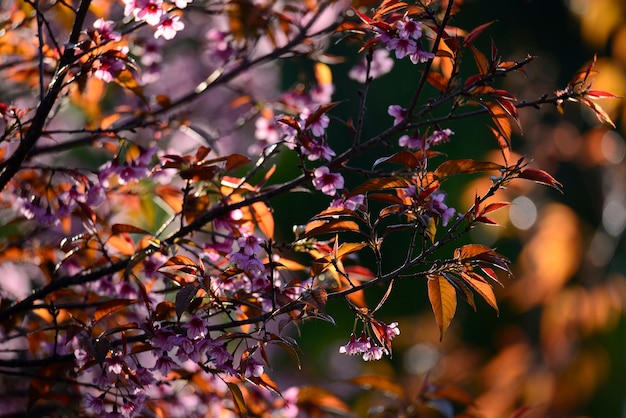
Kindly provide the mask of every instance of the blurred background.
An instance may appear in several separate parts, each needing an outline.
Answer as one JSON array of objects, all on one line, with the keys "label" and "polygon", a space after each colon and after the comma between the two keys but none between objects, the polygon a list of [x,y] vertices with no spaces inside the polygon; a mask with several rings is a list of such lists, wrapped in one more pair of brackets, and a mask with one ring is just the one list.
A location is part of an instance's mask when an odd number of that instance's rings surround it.
[{"label": "blurred background", "polygon": [[[378,317],[387,323],[398,319],[402,333],[394,342],[394,359],[370,363],[338,354],[338,347],[347,342],[354,317],[337,304],[329,304],[330,313],[337,315],[337,327],[321,322],[305,323],[299,338],[306,360],[301,371],[292,373],[283,383],[305,379],[349,398],[363,415],[372,402],[383,405],[390,397],[339,383],[356,376],[376,375],[402,385],[409,399],[417,394],[424,381],[458,385],[476,399],[472,409],[489,418],[508,417],[525,404],[528,416],[572,417],[626,417],[626,251],[624,240],[626,221],[626,146],[624,142],[626,107],[621,99],[600,101],[618,127],[599,124],[594,115],[577,105],[566,105],[562,118],[552,106],[521,111],[523,135],[516,133],[512,148],[516,155],[527,155],[535,167],[548,171],[563,184],[564,193],[520,180],[494,199],[514,201],[510,207],[494,214],[504,227],[476,228],[469,239],[493,247],[513,261],[514,278],[504,280],[505,287],[497,289],[501,315],[479,300],[477,313],[460,300],[456,316],[441,343],[425,289],[400,283]],[[576,72],[584,69],[597,53],[595,89],[610,91],[621,96],[626,95],[626,3],[622,0],[465,0],[460,14],[450,23],[467,30],[493,20],[498,20],[477,41],[478,48],[488,54],[492,37],[504,60],[519,60],[530,54],[538,57],[527,68],[527,76],[513,73],[500,85],[523,99],[532,99],[563,88]],[[388,125],[387,105],[408,103],[412,89],[399,86],[398,81],[414,82],[417,76],[411,63],[399,62],[392,73],[375,82],[369,92],[368,115],[379,115],[379,119],[367,118],[366,132],[378,133]],[[456,134],[443,150],[453,158],[499,159],[496,145],[486,126],[489,120],[480,118],[451,125]],[[462,210],[470,207],[475,191],[486,190],[490,181],[487,176],[445,185],[449,203]],[[303,221],[296,215],[316,204],[305,197],[276,202],[276,217],[285,226]],[[335,100],[357,101],[356,83],[345,76],[352,63],[334,65]],[[284,66],[284,88],[298,78],[298,63]],[[339,106],[332,112],[349,119],[351,106]],[[386,245],[387,257],[404,252]],[[377,155],[365,156],[363,166],[371,165]],[[328,203],[319,201],[320,211]]]}]

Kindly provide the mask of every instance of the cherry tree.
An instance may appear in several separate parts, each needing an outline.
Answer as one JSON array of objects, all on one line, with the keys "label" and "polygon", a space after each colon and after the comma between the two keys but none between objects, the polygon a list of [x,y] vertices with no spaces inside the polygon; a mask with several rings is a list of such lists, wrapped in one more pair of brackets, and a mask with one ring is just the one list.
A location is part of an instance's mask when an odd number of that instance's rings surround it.
[{"label": "cherry tree", "polygon": [[[476,310],[478,298],[499,311],[494,289],[511,275],[510,260],[487,245],[460,243],[477,224],[497,225],[492,214],[510,203],[493,199],[498,191],[518,181],[531,181],[561,190],[557,179],[511,151],[511,137],[520,124],[519,109],[576,102],[590,109],[606,125],[613,122],[595,100],[616,96],[593,88],[595,58],[561,90],[524,100],[500,86],[502,77],[523,77],[533,55],[515,61],[499,51],[495,40],[485,53],[475,43],[487,36],[492,21],[468,30],[454,26],[454,17],[463,10],[459,1],[395,1],[109,0],[52,1],[26,0],[3,4],[0,37],[2,84],[1,102],[0,183],[3,216],[0,297],[0,406],[11,413],[60,416],[276,416],[351,414],[350,404],[323,388],[306,384],[284,388],[276,384],[270,367],[273,351],[284,350],[295,368],[305,361],[295,332],[304,321],[335,322],[326,305],[341,304],[354,316],[354,327],[345,330],[345,343],[332,350],[370,362],[392,357],[394,339],[403,332],[397,321],[380,319],[379,312],[394,296],[394,284],[402,280],[428,296],[441,339],[455,315],[459,298]],[[493,161],[449,158],[442,150],[467,137],[462,121],[483,116],[490,120],[481,137],[499,153]],[[398,80],[398,88],[410,92],[410,101],[400,102],[389,93],[386,114],[372,114],[370,88],[400,63],[413,66],[415,78]],[[389,413],[404,416],[427,406],[447,415],[452,402],[459,402],[459,393],[426,384],[417,399],[390,407]],[[447,186],[451,176],[466,182],[477,173],[489,173],[489,186],[477,191],[470,207],[454,207],[448,201]],[[275,199],[302,193],[324,210],[298,214],[298,225],[283,225]],[[335,64],[350,63],[358,101],[344,101],[333,82]],[[282,63],[306,63],[308,76],[280,92],[274,89]],[[376,119],[379,130],[364,129],[366,120]],[[290,237],[275,233],[277,226],[294,231]],[[402,262],[389,263],[390,254],[400,251]],[[372,379],[359,383],[392,389]]]}]

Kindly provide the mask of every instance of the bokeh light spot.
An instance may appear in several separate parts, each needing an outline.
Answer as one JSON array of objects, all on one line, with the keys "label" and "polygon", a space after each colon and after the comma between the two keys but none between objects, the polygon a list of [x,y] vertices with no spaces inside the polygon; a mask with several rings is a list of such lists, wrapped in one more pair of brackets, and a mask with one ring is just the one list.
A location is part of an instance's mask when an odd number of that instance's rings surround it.
[{"label": "bokeh light spot", "polygon": [[526,230],[533,226],[537,218],[537,208],[533,201],[527,197],[523,196],[519,196],[513,200],[509,210],[509,215],[511,223],[517,228],[521,230]]}]

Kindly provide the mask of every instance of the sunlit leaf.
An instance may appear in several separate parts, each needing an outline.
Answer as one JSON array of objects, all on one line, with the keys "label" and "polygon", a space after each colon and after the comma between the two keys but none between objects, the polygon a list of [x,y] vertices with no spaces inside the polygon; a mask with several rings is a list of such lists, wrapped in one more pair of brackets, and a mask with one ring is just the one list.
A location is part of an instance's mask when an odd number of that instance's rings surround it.
[{"label": "sunlit leaf", "polygon": [[511,149],[509,140],[502,135],[497,129],[491,126],[487,126],[491,131],[496,139],[506,165],[510,159],[510,155]]},{"label": "sunlit leaf", "polygon": [[357,232],[360,230],[359,226],[356,222],[347,220],[338,220],[326,222],[322,225],[309,229],[308,224],[305,232],[302,237],[304,238],[322,234],[334,233],[339,232]]},{"label": "sunlit leaf", "polygon": [[98,307],[94,313],[94,321],[97,322],[109,315],[120,310],[138,302],[138,300],[134,299],[114,299],[107,301],[100,305]]},{"label": "sunlit leaf", "polygon": [[406,188],[410,185],[406,180],[400,178],[388,177],[382,178],[374,178],[368,180],[351,191],[350,196],[354,196],[360,194],[364,194],[368,192],[389,189],[402,188]]},{"label": "sunlit leaf", "polygon": [[489,73],[489,63],[486,58],[485,55],[473,46],[470,46],[475,62],[480,73],[480,74],[485,75]]},{"label": "sunlit leaf", "polygon": [[237,384],[230,382],[226,382],[227,386],[229,389],[232,395],[236,411],[240,418],[244,418],[248,417],[248,411],[246,403],[243,395],[240,389]]},{"label": "sunlit leaf", "polygon": [[137,233],[147,235],[151,235],[151,233],[141,228],[132,225],[126,224],[115,224],[111,227],[113,235],[114,234],[129,233]]},{"label": "sunlit leaf", "polygon": [[467,160],[449,160],[442,163],[433,173],[439,178],[447,177],[458,174],[466,174],[491,171],[494,170],[499,170],[504,167],[500,165],[492,162],[484,162],[466,159]]},{"label": "sunlit leaf", "polygon": [[392,155],[388,157],[382,157],[377,159],[374,163],[372,167],[374,168],[379,165],[386,162],[391,162],[401,164],[413,169],[417,167],[420,163],[420,160],[414,155],[416,154],[406,151],[402,151]]},{"label": "sunlit leaf", "polygon": [[555,179],[549,174],[543,170],[530,168],[526,168],[519,173],[518,178],[526,179],[542,184],[552,187],[561,192],[562,192],[562,184]]},{"label": "sunlit leaf", "polygon": [[273,238],[274,234],[274,218],[271,209],[263,202],[255,202],[249,207],[252,213],[256,224],[260,230],[264,233],[267,238]]},{"label": "sunlit leaf", "polygon": [[456,289],[443,275],[433,275],[428,277],[428,295],[440,332],[440,339],[443,339],[443,336],[456,312],[457,301],[456,296]]},{"label": "sunlit leaf", "polygon": [[442,91],[446,91],[449,85],[450,80],[445,76],[443,74],[432,71],[427,74],[427,81],[434,87],[438,90]]},{"label": "sunlit leaf", "polygon": [[499,310],[494,292],[492,287],[487,281],[476,274],[469,272],[462,272],[461,275],[462,279],[474,290],[491,306],[495,309],[499,315]]}]

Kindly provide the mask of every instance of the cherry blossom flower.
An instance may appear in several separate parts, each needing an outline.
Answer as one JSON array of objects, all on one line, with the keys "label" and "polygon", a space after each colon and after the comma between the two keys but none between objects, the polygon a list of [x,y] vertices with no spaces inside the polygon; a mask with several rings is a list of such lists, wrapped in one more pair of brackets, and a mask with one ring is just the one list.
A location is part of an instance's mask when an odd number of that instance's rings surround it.
[{"label": "cherry blossom flower", "polygon": [[[322,114],[309,124],[308,127],[310,129],[314,136],[319,137],[323,136],[325,132],[325,129],[328,127],[330,120],[327,114]],[[302,115],[302,119],[305,120],[308,118],[308,115]]]},{"label": "cherry blossom flower", "polygon": [[102,40],[105,41],[119,42],[122,37],[121,33],[117,32],[113,30],[115,26],[115,22],[110,20],[106,20],[99,18],[93,23],[93,27],[97,30]]},{"label": "cherry blossom flower", "polygon": [[417,45],[415,51],[408,55],[410,59],[413,64],[423,63],[426,62],[435,57],[435,54],[431,52],[424,50],[421,46]]},{"label": "cherry blossom flower", "polygon": [[180,16],[175,14],[168,16],[162,15],[160,21],[154,34],[154,39],[161,37],[167,40],[173,39],[179,31],[183,30],[185,26],[183,22],[180,20]]},{"label": "cherry blossom flower", "polygon": [[419,39],[422,35],[422,23],[418,21],[415,21],[410,18],[406,16],[401,20],[397,21],[396,26],[398,30],[398,36],[402,38],[408,38]]},{"label": "cherry blossom flower", "polygon": [[407,38],[393,38],[388,42],[387,47],[391,50],[395,50],[395,55],[397,59],[401,59],[405,57],[417,53],[418,49],[416,42],[414,40]]},{"label": "cherry blossom flower", "polygon": [[207,46],[209,55],[216,58],[226,61],[232,57],[235,53],[235,49],[231,46],[232,35],[214,28],[206,33]]},{"label": "cherry blossom flower", "polygon": [[145,21],[148,25],[153,26],[158,26],[161,22],[162,17],[165,12],[162,8],[163,0],[134,0],[135,6],[132,12],[134,16],[136,21]]},{"label": "cherry blossom flower", "polygon": [[379,360],[383,357],[381,356],[388,354],[388,352],[386,348],[376,345],[370,345],[370,347],[364,352],[362,357],[364,361],[370,361]]},{"label": "cherry blossom flower", "polygon": [[193,315],[188,321],[187,323],[183,325],[183,328],[187,329],[187,337],[192,340],[203,338],[206,336],[208,323],[202,318],[197,315]]},{"label": "cherry blossom flower", "polygon": [[263,241],[262,239],[255,236],[251,234],[247,234],[237,239],[237,242],[240,248],[244,255],[251,256],[256,255],[260,253],[262,249],[260,245]]},{"label": "cherry blossom flower", "polygon": [[371,342],[369,338],[368,339],[363,331],[358,340],[353,332],[350,337],[350,341],[345,345],[339,348],[339,353],[343,354],[352,355],[357,355],[365,353],[371,348]]},{"label": "cherry blossom flower", "polygon": [[[99,65],[94,72],[94,76],[108,83],[113,81],[118,74],[126,68],[125,62],[116,55],[110,54],[105,53],[98,58]],[[128,53],[128,47],[119,50],[124,54]]]},{"label": "cherry blossom flower", "polygon": [[313,184],[316,189],[327,195],[332,196],[336,194],[337,189],[342,189],[344,186],[344,180],[341,174],[335,173],[330,173],[329,168],[325,166],[321,166],[314,170],[314,175]]},{"label": "cherry blossom flower", "polygon": [[358,195],[351,196],[347,198],[337,197],[331,202],[330,208],[339,208],[354,211],[358,208],[363,204],[365,200],[365,196],[362,194],[356,194]]},{"label": "cherry blossom flower", "polygon": [[388,114],[393,117],[394,117],[394,126],[395,126],[399,124],[404,121],[404,120],[407,116],[407,110],[398,105],[390,105],[388,108]]},{"label": "cherry blossom flower", "polygon": [[398,327],[398,322],[392,322],[385,327],[386,336],[389,341],[393,340],[396,336],[400,335],[400,330]]},{"label": "cherry blossom flower", "polygon": [[172,369],[178,367],[178,365],[172,358],[165,354],[163,354],[157,358],[155,365],[151,370],[158,370],[163,376],[167,376]]},{"label": "cherry blossom flower", "polygon": [[428,137],[427,141],[429,145],[436,146],[450,141],[450,136],[454,134],[453,130],[447,129],[442,130],[438,130]]},{"label": "cherry blossom flower", "polygon": [[245,368],[243,372],[245,377],[248,378],[253,376],[258,377],[262,375],[264,371],[264,367],[263,364],[251,357],[246,360],[245,364]]},{"label": "cherry blossom flower", "polygon": [[[375,49],[372,54],[372,59],[370,65],[369,76],[372,80],[390,72],[394,65],[394,60],[389,57],[389,51],[386,49]],[[348,75],[350,78],[361,83],[365,83],[367,75],[367,59],[364,57],[351,69]]]},{"label": "cherry blossom flower", "polygon": [[336,155],[334,151],[329,147],[326,141],[322,140],[318,141],[314,140],[309,143],[307,148],[303,148],[302,151],[307,157],[308,161],[315,161],[321,159],[329,161]]},{"label": "cherry blossom flower", "polygon": [[273,120],[268,119],[264,117],[259,117],[255,122],[255,137],[259,140],[264,141],[268,144],[273,144],[279,141],[279,132]]},{"label": "cherry blossom flower", "polygon": [[105,413],[105,407],[104,394],[97,397],[93,396],[90,392],[85,394],[84,403],[85,407],[92,410],[95,413],[99,415]]},{"label": "cherry blossom flower", "polygon": [[431,196],[428,209],[436,214],[441,217],[442,223],[445,227],[449,221],[455,213],[455,208],[449,208],[444,202],[446,197],[445,193],[441,192],[434,192]]},{"label": "cherry blossom flower", "polygon": [[404,135],[399,138],[398,142],[399,146],[408,148],[413,149],[418,149],[422,148],[423,141],[418,132],[417,132],[412,135]]}]

